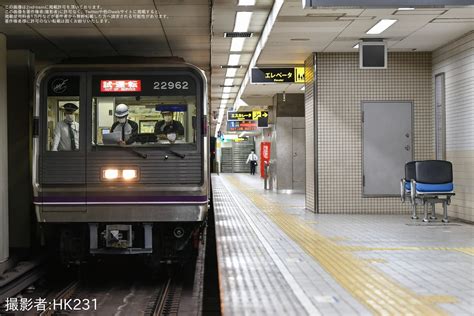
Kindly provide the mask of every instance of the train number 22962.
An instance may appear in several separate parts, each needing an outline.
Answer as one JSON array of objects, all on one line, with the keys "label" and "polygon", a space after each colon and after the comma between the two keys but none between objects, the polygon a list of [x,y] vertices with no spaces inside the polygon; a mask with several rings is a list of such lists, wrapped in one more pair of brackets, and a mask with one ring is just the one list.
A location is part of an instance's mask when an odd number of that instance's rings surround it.
[{"label": "train number 22962", "polygon": [[189,85],[190,84],[186,81],[157,81],[153,83],[154,85],[153,89],[156,90],[175,90],[173,89],[182,90],[187,90]]}]

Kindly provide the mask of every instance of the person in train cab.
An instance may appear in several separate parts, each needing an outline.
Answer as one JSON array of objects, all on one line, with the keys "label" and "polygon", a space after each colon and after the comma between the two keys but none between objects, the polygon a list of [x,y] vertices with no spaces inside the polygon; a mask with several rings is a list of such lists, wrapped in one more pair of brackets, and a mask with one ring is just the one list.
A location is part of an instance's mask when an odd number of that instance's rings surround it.
[{"label": "person in train cab", "polygon": [[121,138],[118,142],[119,145],[129,145],[135,142],[138,135],[138,124],[128,118],[129,113],[127,105],[122,103],[116,106],[115,111],[115,115],[118,119],[113,124],[110,131],[112,133],[117,131],[121,132]]},{"label": "person in train cab", "polygon": [[255,154],[254,150],[251,150],[251,152],[248,157],[246,163],[249,163],[250,161],[250,173],[251,175],[255,175],[256,167],[258,163],[257,164],[258,158],[259,157]]},{"label": "person in train cab", "polygon": [[180,121],[173,120],[173,112],[169,111],[162,111],[161,113],[164,119],[159,121],[155,124],[154,131],[155,135],[157,135],[161,138],[168,138],[173,143],[177,136],[184,136],[184,128]]},{"label": "person in train cab", "polygon": [[74,116],[74,112],[79,108],[73,103],[66,103],[63,108],[64,108],[64,120],[57,123],[54,131],[53,138],[52,151],[74,151],[79,150],[79,123],[75,121]]}]

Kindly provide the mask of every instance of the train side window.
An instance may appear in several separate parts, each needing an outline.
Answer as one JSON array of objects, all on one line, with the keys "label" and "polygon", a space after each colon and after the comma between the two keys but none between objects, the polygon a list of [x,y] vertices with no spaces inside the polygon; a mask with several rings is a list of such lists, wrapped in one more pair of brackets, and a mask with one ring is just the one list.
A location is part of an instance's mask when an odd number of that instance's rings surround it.
[{"label": "train side window", "polygon": [[80,104],[79,88],[80,80],[80,76],[61,76],[51,78],[48,82],[47,113],[46,118],[47,133],[46,151],[79,151],[79,139],[80,135],[79,130]]}]

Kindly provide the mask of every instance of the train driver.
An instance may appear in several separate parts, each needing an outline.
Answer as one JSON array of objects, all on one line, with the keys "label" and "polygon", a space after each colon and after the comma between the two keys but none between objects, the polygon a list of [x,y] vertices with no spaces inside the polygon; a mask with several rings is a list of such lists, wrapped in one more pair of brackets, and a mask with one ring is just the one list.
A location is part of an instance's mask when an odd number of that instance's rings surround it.
[{"label": "train driver", "polygon": [[79,108],[73,103],[66,103],[64,106],[64,112],[65,116],[63,121],[58,122],[55,128],[53,138],[52,151],[74,151],[79,150],[79,123],[74,121],[74,112]]},{"label": "train driver", "polygon": [[119,145],[129,145],[135,142],[138,135],[138,124],[133,121],[128,119],[128,115],[129,113],[127,105],[122,103],[116,106],[115,111],[115,116],[117,117],[117,121],[114,122],[111,128],[110,133],[116,131],[121,132],[121,138],[118,142]]},{"label": "train driver", "polygon": [[160,111],[164,119],[159,121],[155,125],[154,130],[154,134],[159,136],[161,138],[168,138],[173,143],[177,136],[184,136],[184,128],[180,121],[173,120],[173,112],[169,111]]}]

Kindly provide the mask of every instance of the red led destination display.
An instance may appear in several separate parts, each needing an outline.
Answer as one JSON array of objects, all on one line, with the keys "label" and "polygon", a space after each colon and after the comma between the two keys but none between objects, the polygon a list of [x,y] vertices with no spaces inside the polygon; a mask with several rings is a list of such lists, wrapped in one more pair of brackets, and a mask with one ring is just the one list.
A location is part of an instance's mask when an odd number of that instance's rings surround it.
[{"label": "red led destination display", "polygon": [[257,130],[258,126],[256,121],[227,121],[227,131],[250,131]]},{"label": "red led destination display", "polygon": [[103,92],[140,92],[142,89],[141,84],[141,80],[101,80],[100,83],[100,91]]}]

